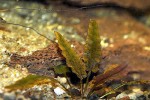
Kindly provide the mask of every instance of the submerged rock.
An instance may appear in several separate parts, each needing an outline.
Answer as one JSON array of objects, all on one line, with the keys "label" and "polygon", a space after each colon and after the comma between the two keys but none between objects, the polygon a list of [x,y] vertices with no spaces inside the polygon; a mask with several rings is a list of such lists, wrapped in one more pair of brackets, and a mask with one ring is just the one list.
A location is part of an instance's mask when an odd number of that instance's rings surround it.
[{"label": "submerged rock", "polygon": [[92,5],[107,6],[109,5],[114,6],[112,5],[116,6],[116,5],[126,8],[140,9],[141,10],[150,9],[150,1],[148,0],[140,1],[142,0],[65,0],[65,2],[66,2],[73,5],[84,6]]}]

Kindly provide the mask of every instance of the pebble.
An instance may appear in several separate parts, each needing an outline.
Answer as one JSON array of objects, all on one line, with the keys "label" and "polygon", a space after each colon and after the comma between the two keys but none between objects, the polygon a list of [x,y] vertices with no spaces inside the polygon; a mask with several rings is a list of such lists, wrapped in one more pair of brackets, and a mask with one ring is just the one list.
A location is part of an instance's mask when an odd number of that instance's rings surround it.
[{"label": "pebble", "polygon": [[137,94],[135,93],[132,93],[128,94],[129,98],[133,100],[136,100],[137,96]]},{"label": "pebble", "polygon": [[116,100],[117,98],[117,100],[122,98],[128,96],[125,92],[120,93],[122,94],[117,95]]},{"label": "pebble", "polygon": [[67,81],[68,80],[64,77],[59,77],[58,75],[57,80],[61,82],[59,83],[65,84]]},{"label": "pebble", "polygon": [[90,100],[102,100],[98,98],[100,97],[99,96],[94,94],[90,96],[89,99]]},{"label": "pebble", "polygon": [[57,93],[55,94],[59,96],[60,95],[64,94],[66,92],[64,90],[59,87],[58,87],[54,89],[54,92]]},{"label": "pebble", "polygon": [[22,95],[18,95],[16,98],[16,100],[31,100],[28,98],[29,99],[26,98]]},{"label": "pebble", "polygon": [[117,100],[120,99],[127,97],[128,97],[133,100],[148,100],[146,99],[148,94],[145,94],[142,90],[138,89],[137,88],[135,92],[135,88],[132,90],[134,91],[130,91],[128,90],[119,94],[119,96],[118,94],[116,98]]},{"label": "pebble", "polygon": [[12,93],[5,93],[3,97],[4,100],[16,100],[16,96],[14,92],[10,92]]},{"label": "pebble", "polygon": [[138,97],[137,96],[136,100],[146,100],[146,96],[142,95]]}]

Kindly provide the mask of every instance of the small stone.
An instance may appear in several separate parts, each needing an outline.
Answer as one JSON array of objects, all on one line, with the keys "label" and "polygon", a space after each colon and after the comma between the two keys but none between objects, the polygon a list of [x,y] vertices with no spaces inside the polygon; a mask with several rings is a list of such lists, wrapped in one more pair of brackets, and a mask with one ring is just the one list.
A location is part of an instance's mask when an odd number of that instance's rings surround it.
[{"label": "small stone", "polygon": [[66,83],[67,81],[68,80],[64,77],[57,77],[57,80],[61,82],[62,83]]},{"label": "small stone", "polygon": [[73,18],[71,21],[72,24],[79,24],[80,23],[80,19],[76,18]]},{"label": "small stone", "polygon": [[81,94],[79,90],[77,89],[69,89],[72,95],[77,96],[81,96]]},{"label": "small stone", "polygon": [[146,97],[143,95],[142,95],[136,98],[138,99],[135,100],[146,100]]},{"label": "small stone", "polygon": [[135,80],[139,80],[141,77],[141,73],[139,72],[129,72],[128,75],[131,79]]},{"label": "small stone", "polygon": [[116,99],[120,99],[125,97],[128,96],[127,94],[123,92],[124,93],[122,93],[118,95],[117,95]]},{"label": "small stone", "polygon": [[90,100],[99,100],[99,96],[95,94],[94,94],[90,96],[89,99]]},{"label": "small stone", "polygon": [[16,96],[14,92],[10,92],[12,93],[5,93],[3,99],[6,100],[16,100]]},{"label": "small stone", "polygon": [[56,94],[57,95],[61,95],[65,93],[65,91],[59,87],[58,87],[54,89],[54,91]]},{"label": "small stone", "polygon": [[3,99],[3,93],[0,93],[0,100],[1,100],[2,97]]},{"label": "small stone", "polygon": [[[124,96],[126,97],[121,98],[121,100],[130,100],[130,97],[128,96]],[[114,100],[115,100],[115,99],[114,98]]]},{"label": "small stone", "polygon": [[32,95],[31,98],[31,100],[38,100],[38,98],[34,95]]},{"label": "small stone", "polygon": [[28,100],[22,95],[18,95],[16,98],[16,100]]},{"label": "small stone", "polygon": [[128,95],[130,98],[130,99],[135,100],[136,100],[137,96],[136,93],[132,93]]}]

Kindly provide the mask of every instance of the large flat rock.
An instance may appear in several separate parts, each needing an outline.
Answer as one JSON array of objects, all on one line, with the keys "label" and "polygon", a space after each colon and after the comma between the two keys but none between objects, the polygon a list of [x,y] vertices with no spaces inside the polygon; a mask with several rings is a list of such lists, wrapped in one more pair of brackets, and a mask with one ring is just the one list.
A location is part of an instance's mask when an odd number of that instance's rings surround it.
[{"label": "large flat rock", "polygon": [[102,5],[116,5],[126,8],[131,8],[144,10],[145,9],[149,9],[150,7],[150,0],[143,0],[145,1],[141,0],[64,0],[67,2],[73,5],[87,6],[90,5],[99,5],[97,4]]}]

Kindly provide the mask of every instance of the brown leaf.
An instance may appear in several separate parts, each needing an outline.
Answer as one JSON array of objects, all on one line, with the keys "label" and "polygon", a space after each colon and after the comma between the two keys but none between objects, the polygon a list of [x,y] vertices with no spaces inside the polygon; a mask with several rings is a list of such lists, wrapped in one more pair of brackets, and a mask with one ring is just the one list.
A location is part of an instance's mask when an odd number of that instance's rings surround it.
[{"label": "brown leaf", "polygon": [[[126,64],[125,65],[119,65],[119,66],[116,66],[114,67],[113,65],[112,68],[109,69],[109,70],[105,71],[106,72],[97,76],[93,80],[92,84],[94,84],[95,87],[96,85],[104,83],[107,80],[112,77],[113,75],[115,75],[115,74],[119,74],[119,72],[123,71],[127,66]],[[112,69],[112,68],[114,68]],[[110,70],[111,69],[111,70]]]}]

